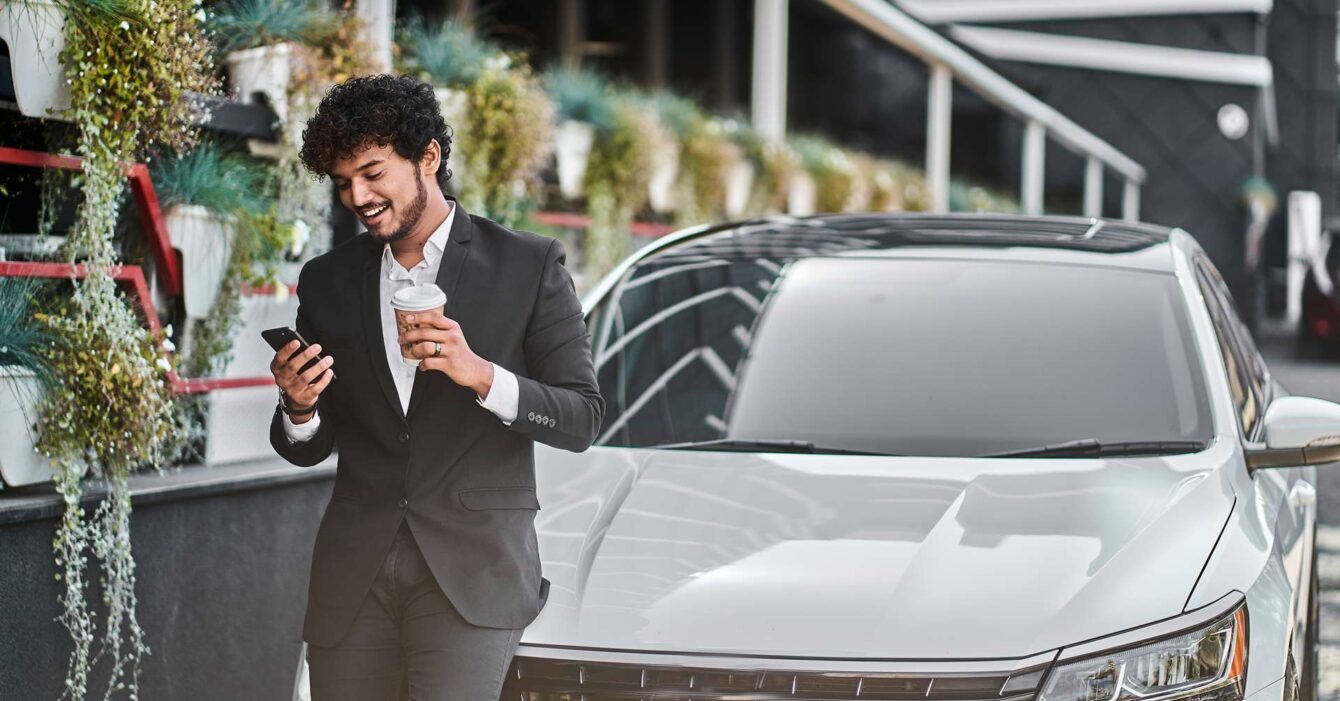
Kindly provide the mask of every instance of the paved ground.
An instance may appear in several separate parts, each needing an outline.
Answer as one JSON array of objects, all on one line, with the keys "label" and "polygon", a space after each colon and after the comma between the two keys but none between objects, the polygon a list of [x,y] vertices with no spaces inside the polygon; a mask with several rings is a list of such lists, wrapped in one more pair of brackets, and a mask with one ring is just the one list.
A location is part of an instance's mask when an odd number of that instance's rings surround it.
[{"label": "paved ground", "polygon": [[[1318,500],[1320,520],[1318,535],[1319,559],[1318,569],[1321,589],[1321,665],[1320,696],[1327,701],[1340,701],[1340,463],[1320,469],[1318,473]],[[1295,352],[1291,333],[1284,327],[1275,326],[1262,330],[1257,341],[1275,376],[1290,393],[1321,398],[1340,402],[1340,360],[1299,359]]]}]

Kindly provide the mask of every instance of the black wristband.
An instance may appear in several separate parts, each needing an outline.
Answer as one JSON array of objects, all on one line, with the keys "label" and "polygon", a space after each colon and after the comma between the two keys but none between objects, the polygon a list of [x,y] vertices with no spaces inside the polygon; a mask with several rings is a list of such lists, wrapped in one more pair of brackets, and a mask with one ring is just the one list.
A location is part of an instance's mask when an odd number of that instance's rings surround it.
[{"label": "black wristband", "polygon": [[289,416],[305,416],[313,413],[318,409],[315,403],[309,407],[300,409],[294,408],[289,404],[287,394],[280,390],[280,396],[279,405],[282,412]]},{"label": "black wristband", "polygon": [[296,409],[292,409],[280,402],[281,409],[287,416],[304,416],[315,413],[317,409],[316,405],[300,410]]}]

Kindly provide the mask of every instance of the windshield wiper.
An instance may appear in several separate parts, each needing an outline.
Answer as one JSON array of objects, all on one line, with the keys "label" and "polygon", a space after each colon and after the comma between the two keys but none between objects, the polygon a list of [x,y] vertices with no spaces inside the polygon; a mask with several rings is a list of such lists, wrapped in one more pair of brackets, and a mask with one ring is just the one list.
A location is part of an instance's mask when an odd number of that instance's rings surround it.
[{"label": "windshield wiper", "polygon": [[796,440],[716,439],[709,440],[650,446],[657,449],[757,452],[766,453],[801,453],[824,454],[886,456],[891,454],[849,449],[817,446],[812,442]]},{"label": "windshield wiper", "polygon": [[1008,451],[978,456],[988,458],[1015,457],[1098,457],[1177,454],[1199,452],[1205,448],[1205,443],[1194,441],[1133,441],[1104,443],[1095,439],[1089,438],[1025,449]]}]

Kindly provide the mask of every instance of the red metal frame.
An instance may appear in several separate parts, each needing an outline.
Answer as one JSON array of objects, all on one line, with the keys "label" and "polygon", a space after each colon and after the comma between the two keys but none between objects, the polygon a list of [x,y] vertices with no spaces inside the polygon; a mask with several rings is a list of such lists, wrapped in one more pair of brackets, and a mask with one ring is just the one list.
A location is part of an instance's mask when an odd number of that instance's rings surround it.
[{"label": "red metal frame", "polygon": [[[129,288],[134,305],[144,318],[146,324],[155,338],[162,338],[163,332],[142,269],[138,266],[119,266],[112,269],[113,279]],[[167,374],[173,391],[179,394],[197,394],[219,389],[270,386],[274,384],[273,377],[227,378],[181,378],[171,369]],[[19,262],[0,262],[0,277],[21,277],[55,279],[70,279],[87,277],[86,266],[65,263]]]},{"label": "red metal frame", "polygon": [[[127,166],[127,176],[130,180],[131,190],[144,228],[148,235],[150,248],[155,260],[158,278],[167,294],[180,295],[182,291],[181,273],[176,256],[172,248],[157,196],[146,166],[140,162]],[[0,146],[0,163],[41,168],[82,171],[82,159],[78,157],[52,154]]]},{"label": "red metal frame", "polygon": [[[590,223],[590,217],[579,213],[548,211],[539,211],[531,215],[536,222],[560,228],[573,229],[586,229]],[[630,225],[630,233],[638,236],[649,237],[658,237],[677,230],[675,226],[641,221],[633,221]]]}]

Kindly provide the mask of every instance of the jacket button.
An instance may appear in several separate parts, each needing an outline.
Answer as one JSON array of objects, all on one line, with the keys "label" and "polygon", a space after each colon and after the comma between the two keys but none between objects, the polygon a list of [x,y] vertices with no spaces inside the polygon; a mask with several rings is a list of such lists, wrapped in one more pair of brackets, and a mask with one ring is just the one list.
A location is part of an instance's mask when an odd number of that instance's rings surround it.
[{"label": "jacket button", "polygon": [[407,499],[401,498],[397,503],[398,508],[402,510],[406,509],[408,504]]},{"label": "jacket button", "polygon": [[410,434],[407,432],[403,432],[399,435],[398,439],[400,443],[405,443],[409,442],[410,438]]}]

